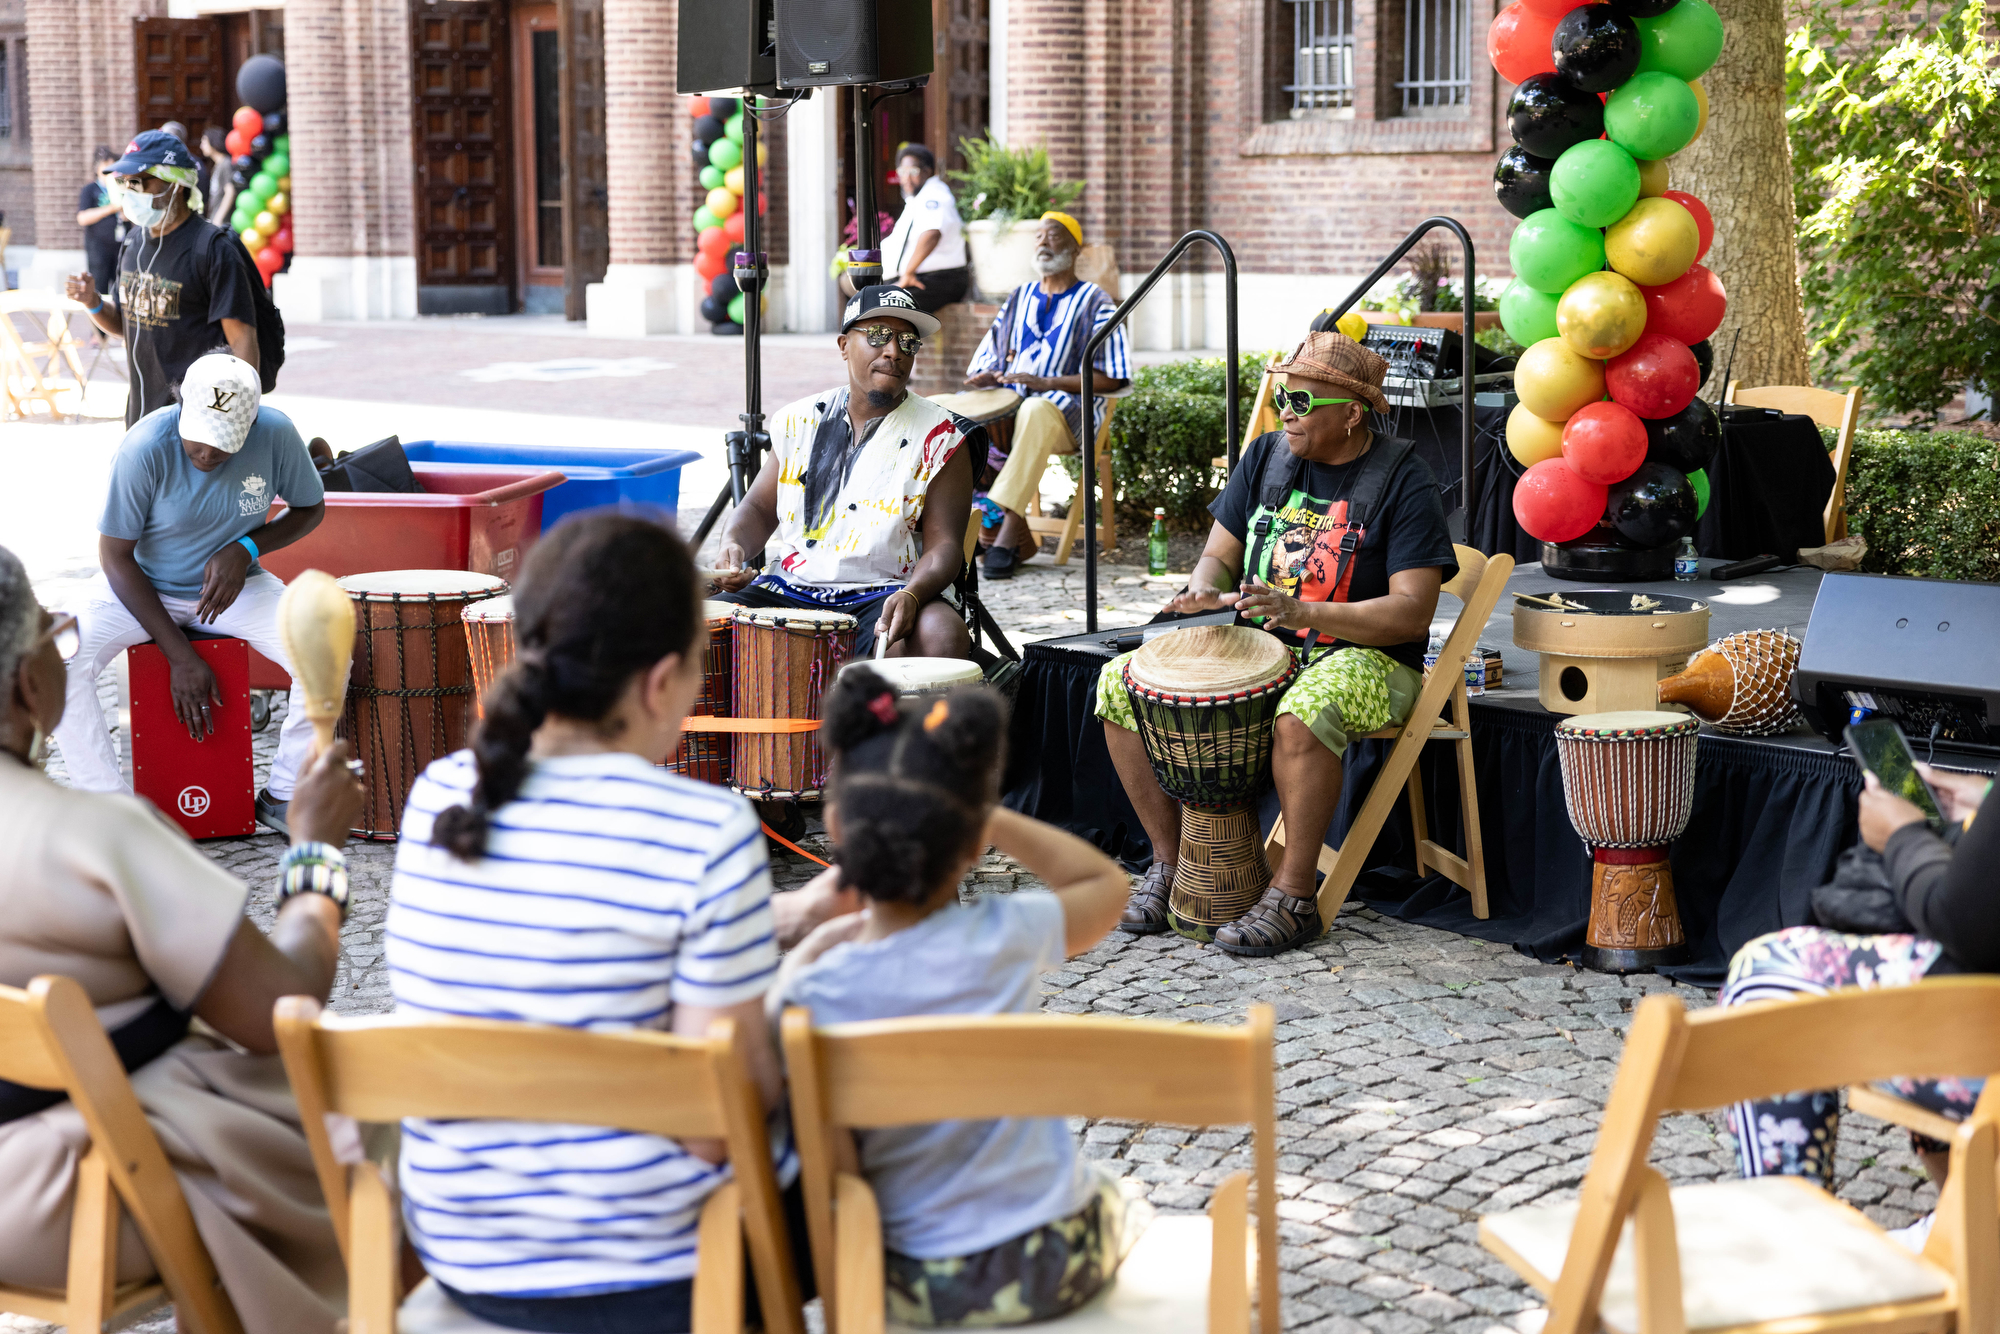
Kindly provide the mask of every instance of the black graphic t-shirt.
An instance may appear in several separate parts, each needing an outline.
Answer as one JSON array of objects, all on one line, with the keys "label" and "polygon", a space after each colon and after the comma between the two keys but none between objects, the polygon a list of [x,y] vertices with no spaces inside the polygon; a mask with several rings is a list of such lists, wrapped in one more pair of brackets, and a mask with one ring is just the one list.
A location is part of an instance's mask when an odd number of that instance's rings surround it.
[{"label": "black graphic t-shirt", "polygon": [[[119,214],[114,212],[83,228],[86,250],[91,253],[107,252],[116,246]],[[78,212],[94,210],[103,207],[112,202],[105,186],[94,180],[81,188],[78,200]]]},{"label": "black graphic t-shirt", "polygon": [[188,366],[201,355],[227,345],[221,323],[226,317],[254,326],[256,318],[250,266],[237,238],[200,217],[191,217],[161,238],[134,226],[121,252],[117,302],[124,323],[131,385],[126,418],[128,427],[145,414],[171,402],[170,388],[181,381]]},{"label": "black graphic t-shirt", "polygon": [[[1273,449],[1286,450],[1285,433],[1276,430],[1254,440],[1209,510],[1217,522],[1246,545],[1246,579],[1255,578],[1303,601],[1360,602],[1389,595],[1391,575],[1412,568],[1441,567],[1443,580],[1455,576],[1457,567],[1434,475],[1421,458],[1409,456],[1381,498],[1375,522],[1362,530],[1358,547],[1339,590],[1331,586],[1338,570],[1340,543],[1348,528],[1348,503],[1365,458],[1337,466],[1307,462],[1297,486],[1272,518],[1268,534],[1260,543],[1253,530],[1259,518],[1267,513],[1258,498],[1264,466]],[[1420,638],[1403,644],[1375,646],[1395,660],[1421,670],[1427,640]]]}]

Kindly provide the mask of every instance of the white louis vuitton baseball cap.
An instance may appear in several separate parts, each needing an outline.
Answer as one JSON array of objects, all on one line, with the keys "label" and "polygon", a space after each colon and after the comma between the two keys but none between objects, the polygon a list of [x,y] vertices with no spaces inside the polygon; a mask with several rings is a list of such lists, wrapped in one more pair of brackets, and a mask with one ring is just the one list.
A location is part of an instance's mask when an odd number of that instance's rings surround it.
[{"label": "white louis vuitton baseball cap", "polygon": [[189,366],[181,385],[180,436],[233,455],[241,450],[257,417],[262,392],[256,368],[231,353],[218,352],[201,356]]}]

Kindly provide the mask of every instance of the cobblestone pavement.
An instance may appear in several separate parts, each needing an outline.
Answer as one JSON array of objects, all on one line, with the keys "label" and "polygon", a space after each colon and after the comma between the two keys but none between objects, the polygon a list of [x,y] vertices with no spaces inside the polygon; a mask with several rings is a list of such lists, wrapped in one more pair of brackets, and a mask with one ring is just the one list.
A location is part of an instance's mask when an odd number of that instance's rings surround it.
[{"label": "cobblestone pavement", "polygon": [[[1671,988],[1691,1007],[1709,1004],[1708,994],[1647,976],[1624,979],[1538,962],[1505,946],[1414,926],[1351,907],[1311,949],[1267,960],[1240,960],[1176,937],[1112,937],[1044,980],[1046,1009],[1234,1023],[1252,1001],[1276,1007],[1283,1289],[1287,1329],[1315,1334],[1498,1334],[1535,1328],[1538,1298],[1476,1244],[1476,1219],[1484,1212],[1573,1196],[1583,1176],[1632,1006],[1648,992]],[[1166,1211],[1202,1210],[1216,1181],[1249,1165],[1246,1135],[1105,1121],[1079,1125],[1089,1156],[1111,1161]],[[1850,1118],[1839,1157],[1841,1196],[1886,1226],[1905,1226],[1935,1199],[1900,1131],[1859,1116]],[[345,1013],[379,1013],[391,1005],[380,945],[394,845],[350,845],[353,898],[332,1005]],[[1081,563],[1057,571],[1044,555],[1011,581],[987,587],[990,606],[1016,642],[1081,630]],[[1717,1117],[1677,1116],[1661,1127],[1652,1162],[1676,1184],[1732,1174],[1732,1142]],[[268,835],[206,844],[208,854],[253,885],[252,915],[268,926],[278,838]],[[1104,625],[1143,622],[1179,580],[1147,580],[1139,568],[1103,566]],[[988,855],[969,878],[966,894],[1014,892],[1035,882],[1003,857]],[[780,888],[797,887],[818,868],[787,852],[773,862]],[[266,764],[275,725],[258,737],[259,765]],[[817,824],[804,845],[824,851]]]}]

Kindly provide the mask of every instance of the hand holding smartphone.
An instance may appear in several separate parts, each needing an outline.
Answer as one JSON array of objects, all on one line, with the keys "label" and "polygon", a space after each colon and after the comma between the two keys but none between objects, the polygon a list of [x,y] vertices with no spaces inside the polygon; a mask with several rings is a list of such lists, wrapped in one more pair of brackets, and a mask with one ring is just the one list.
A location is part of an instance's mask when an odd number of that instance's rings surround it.
[{"label": "hand holding smartphone", "polygon": [[1940,803],[1929,785],[1918,772],[1914,755],[1899,728],[1893,721],[1885,718],[1871,718],[1848,726],[1844,734],[1846,744],[1864,771],[1873,775],[1884,789],[1916,806],[1932,829],[1941,829],[1945,822]]}]

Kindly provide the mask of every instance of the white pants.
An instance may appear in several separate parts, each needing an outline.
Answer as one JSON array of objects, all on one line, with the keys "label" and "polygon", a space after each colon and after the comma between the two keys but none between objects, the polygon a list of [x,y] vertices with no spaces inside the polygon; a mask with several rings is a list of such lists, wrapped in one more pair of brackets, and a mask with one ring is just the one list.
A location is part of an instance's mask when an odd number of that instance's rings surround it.
[{"label": "white pants", "polygon": [[[54,734],[74,789],[106,792],[127,791],[97,692],[98,676],[116,655],[131,647],[151,640],[101,573],[71,608],[78,621],[80,647],[67,666],[67,699],[64,715]],[[214,621],[200,623],[200,628],[239,638],[290,672],[290,663],[277,630],[277,607],[286,585],[275,576],[261,569],[249,576],[235,602]],[[302,689],[294,679],[267,785],[273,800],[288,801],[310,749],[313,734],[305,714]],[[180,626],[194,625],[197,600],[161,595],[160,600],[169,616]]]}]

